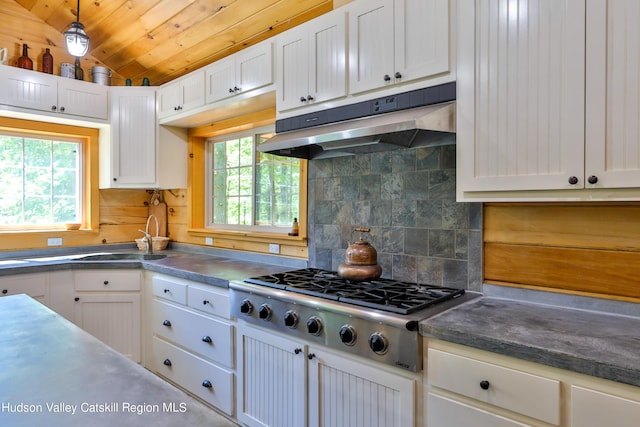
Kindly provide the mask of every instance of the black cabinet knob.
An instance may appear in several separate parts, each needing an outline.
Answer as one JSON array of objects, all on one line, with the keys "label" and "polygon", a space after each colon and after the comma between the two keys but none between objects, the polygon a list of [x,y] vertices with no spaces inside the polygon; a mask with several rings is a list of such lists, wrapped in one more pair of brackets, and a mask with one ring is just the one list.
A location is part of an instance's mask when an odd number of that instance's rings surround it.
[{"label": "black cabinet knob", "polygon": [[234,93],[234,92],[233,88],[230,88],[228,89],[229,93]]},{"label": "black cabinet knob", "polygon": [[7,289],[3,289],[2,292],[2,294],[7,294],[8,292],[8,290]]},{"label": "black cabinet knob", "polygon": [[[79,297],[75,297],[74,300],[75,301],[77,302],[81,299]],[[5,291],[2,292],[5,293]]]},{"label": "black cabinet knob", "polygon": [[385,74],[383,78],[383,79],[385,82],[389,82],[391,79],[391,77],[387,74]]},{"label": "black cabinet knob", "polygon": [[569,176],[568,182],[569,184],[574,185],[578,183],[578,178],[575,176],[571,176],[570,178]]},{"label": "black cabinet knob", "polygon": [[202,382],[202,386],[206,388],[212,388],[212,384],[209,380],[205,380]]},{"label": "black cabinet knob", "polygon": [[488,390],[490,386],[490,382],[486,380],[482,380],[479,384],[482,390]]},{"label": "black cabinet knob", "polygon": [[164,360],[163,363],[166,366],[172,366],[172,361],[171,363],[170,358],[169,360],[168,358]]},{"label": "black cabinet knob", "polygon": [[211,337],[207,335],[202,337],[202,341],[206,343],[212,343],[212,341]]},{"label": "black cabinet knob", "polygon": [[302,349],[300,348],[296,348],[295,350],[294,348],[294,353],[296,354],[300,354],[302,351]]},{"label": "black cabinet knob", "polygon": [[308,101],[313,101],[314,99],[314,97],[310,95],[308,95],[307,98]]},{"label": "black cabinet knob", "polygon": [[52,111],[56,111],[57,110],[57,106],[55,105],[54,104],[51,108]]},{"label": "black cabinet knob", "polygon": [[303,96],[300,97],[300,102],[307,102],[307,98],[306,98]]},{"label": "black cabinet knob", "polygon": [[242,90],[238,87],[236,86],[234,86],[233,90],[234,92],[238,92]]},{"label": "black cabinet knob", "polygon": [[171,327],[172,325],[170,321],[168,320],[164,320],[163,323],[163,325],[167,327]]},{"label": "black cabinet knob", "polygon": [[60,107],[60,111],[63,112],[65,111],[65,107]]},{"label": "black cabinet knob", "polygon": [[168,289],[164,289],[163,291],[166,295],[166,293],[170,293],[171,291]]},{"label": "black cabinet knob", "polygon": [[400,72],[396,72],[394,76],[396,79],[400,79],[402,78],[402,74]]},{"label": "black cabinet knob", "polygon": [[109,283],[108,279],[107,281],[106,279],[103,283],[104,285],[108,285]]},{"label": "black cabinet knob", "polygon": [[311,353],[307,355],[308,359],[311,360],[317,356],[313,353]]},{"label": "black cabinet knob", "polygon": [[203,300],[203,305],[206,305],[210,303],[211,302],[207,300]]},{"label": "black cabinet knob", "polygon": [[596,184],[598,181],[598,177],[593,175],[591,176],[589,176],[587,180],[589,184]]}]

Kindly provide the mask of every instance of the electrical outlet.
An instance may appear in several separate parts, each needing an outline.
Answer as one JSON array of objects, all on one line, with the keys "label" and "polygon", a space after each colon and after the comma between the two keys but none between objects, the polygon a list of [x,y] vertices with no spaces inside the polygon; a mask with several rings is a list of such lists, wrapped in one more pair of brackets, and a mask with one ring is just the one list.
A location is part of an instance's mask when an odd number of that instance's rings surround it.
[{"label": "electrical outlet", "polygon": [[212,246],[213,244],[213,238],[211,237],[205,237],[205,245],[207,245]]},{"label": "electrical outlet", "polygon": [[48,238],[47,241],[47,245],[50,246],[62,246],[63,242],[63,239],[61,238]]},{"label": "electrical outlet", "polygon": [[280,245],[278,244],[269,244],[269,252],[273,254],[279,254],[280,252]]}]

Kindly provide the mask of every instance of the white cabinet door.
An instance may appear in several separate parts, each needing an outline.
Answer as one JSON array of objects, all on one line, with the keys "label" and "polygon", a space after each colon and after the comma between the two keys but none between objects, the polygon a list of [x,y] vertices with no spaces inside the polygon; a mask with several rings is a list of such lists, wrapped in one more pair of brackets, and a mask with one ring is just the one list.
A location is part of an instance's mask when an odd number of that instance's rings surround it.
[{"label": "white cabinet door", "polygon": [[273,83],[273,45],[270,40],[247,48],[234,55],[236,64],[235,68],[237,93],[243,92],[245,93],[251,90]]},{"label": "white cabinet door", "polygon": [[2,88],[0,91],[0,104],[3,104],[37,110],[55,112],[57,111],[57,80],[55,77],[41,73],[34,72],[10,66],[0,65],[0,80]]},{"label": "white cabinet door", "polygon": [[337,13],[329,13],[285,33],[279,37],[278,50],[277,108],[280,112],[346,96],[346,61],[346,15],[342,10]]},{"label": "white cabinet door", "polygon": [[111,94],[111,132],[110,151],[103,146],[100,159],[102,166],[101,187],[133,188],[140,187],[154,187],[156,182],[156,147],[155,94],[153,88],[147,87],[113,87]]},{"label": "white cabinet door", "polygon": [[158,89],[157,112],[159,118],[164,118],[172,115],[179,114],[204,105],[205,101],[205,85],[204,68],[193,72],[177,80],[162,86]]},{"label": "white cabinet door", "polygon": [[528,425],[509,419],[476,407],[435,394],[429,392],[427,407],[427,427],[434,427],[471,426],[476,427],[527,427]]},{"label": "white cabinet door", "polygon": [[109,94],[109,86],[86,82],[80,82],[75,80],[60,78],[58,81],[58,112],[66,114],[88,117],[106,120],[108,118],[109,106],[108,98]]},{"label": "white cabinet door", "polygon": [[[508,0],[475,0],[458,9],[457,129],[458,187],[459,195],[465,191],[572,189],[582,187],[584,164],[585,0],[523,0],[516,2]],[[577,177],[577,183],[570,177]]]},{"label": "white cabinet door", "polygon": [[191,73],[185,77],[180,79],[180,85],[181,107],[180,112],[188,111],[201,106],[205,104],[205,89],[204,68]]},{"label": "white cabinet door", "polygon": [[640,39],[640,2],[633,0],[606,1],[602,0],[587,0],[587,5],[586,100],[586,159],[585,176],[587,181],[597,179],[593,186],[605,188],[628,187],[640,187],[640,128],[638,124],[640,112],[640,51],[637,44]]},{"label": "white cabinet door", "polygon": [[450,71],[449,51],[450,47],[449,32],[449,0],[425,0],[421,1],[409,0],[395,0],[394,18],[395,26],[395,60],[394,79],[397,72],[400,76],[398,79],[405,82]]},{"label": "white cabinet door", "polygon": [[232,56],[217,61],[206,68],[205,72],[206,78],[206,103],[210,103],[224,99],[229,97],[235,95],[234,87],[236,87],[235,64],[235,58]]},{"label": "white cabinet door", "polygon": [[394,10],[393,0],[370,0],[353,3],[353,7],[349,9],[349,68],[350,72],[349,89],[350,93],[357,93],[379,88],[394,83],[394,26],[393,22]]},{"label": "white cabinet door", "polygon": [[309,427],[337,425],[355,427],[381,426],[392,427],[413,427],[415,423],[415,380],[395,373],[390,373],[370,364],[364,363],[311,346],[308,351],[309,355]]},{"label": "white cabinet door", "polygon": [[600,427],[604,426],[627,427],[636,427],[640,418],[640,402],[585,388],[573,385],[571,388],[571,427]]},{"label": "white cabinet door", "polygon": [[238,380],[237,409],[239,421],[249,426],[287,426],[294,427],[306,425],[307,416],[306,375],[306,355],[305,346],[289,339],[266,332],[254,327],[238,324],[237,351],[238,357],[237,370]]},{"label": "white cabinet door", "polygon": [[178,113],[181,102],[180,89],[180,85],[179,81],[175,81],[162,86],[157,91],[157,113],[159,118],[163,118]]},{"label": "white cabinet door", "polygon": [[74,320],[78,326],[125,356],[136,362],[140,362],[140,356],[141,338],[140,334],[141,326],[141,306],[139,293],[113,293],[76,294],[76,300]]},{"label": "white cabinet door", "polygon": [[24,293],[44,304],[48,303],[47,293],[48,273],[35,273],[33,274],[20,274],[3,277],[0,277],[0,297],[14,295]]},{"label": "white cabinet door", "polygon": [[247,48],[226,58],[212,64],[205,69],[206,81],[206,102],[210,103],[222,100],[273,83],[273,46],[270,40]]},{"label": "white cabinet door", "polygon": [[381,88],[399,83],[413,81],[450,71],[450,42],[449,38],[450,0],[377,0],[364,2],[356,2],[349,8],[349,38],[350,72],[349,89],[350,93],[358,93]]}]

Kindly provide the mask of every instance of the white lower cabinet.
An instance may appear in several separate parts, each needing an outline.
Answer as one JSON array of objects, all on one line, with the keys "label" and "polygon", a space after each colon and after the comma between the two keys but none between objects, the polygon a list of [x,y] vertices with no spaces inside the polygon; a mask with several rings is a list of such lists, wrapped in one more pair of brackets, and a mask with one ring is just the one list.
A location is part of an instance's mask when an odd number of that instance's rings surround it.
[{"label": "white lower cabinet", "polygon": [[28,295],[42,303],[47,304],[48,297],[47,295],[48,273],[36,273],[32,274],[23,274],[0,277],[0,297],[14,295],[23,293]]},{"label": "white lower cabinet", "polygon": [[331,351],[323,347],[311,345],[244,324],[239,324],[237,341],[238,367],[238,420],[249,426],[348,426],[352,427],[385,426],[415,426],[416,379],[410,373],[396,372],[378,364]]},{"label": "white lower cabinet", "polygon": [[135,362],[141,362],[141,291],[142,273],[139,269],[123,270],[97,269],[95,270],[82,270],[74,271],[74,323],[103,342]]},{"label": "white lower cabinet", "polygon": [[147,343],[148,353],[144,359],[148,368],[223,412],[231,416],[235,415],[234,328],[229,315],[229,301],[227,289],[219,288],[152,272],[149,276],[150,297],[147,303],[149,324],[147,331],[149,338]]},{"label": "white lower cabinet", "polygon": [[426,358],[424,375],[426,427],[509,427],[524,426],[547,427],[551,426],[572,427],[636,427],[640,418],[640,388],[498,354],[437,340],[428,340],[424,347]]}]

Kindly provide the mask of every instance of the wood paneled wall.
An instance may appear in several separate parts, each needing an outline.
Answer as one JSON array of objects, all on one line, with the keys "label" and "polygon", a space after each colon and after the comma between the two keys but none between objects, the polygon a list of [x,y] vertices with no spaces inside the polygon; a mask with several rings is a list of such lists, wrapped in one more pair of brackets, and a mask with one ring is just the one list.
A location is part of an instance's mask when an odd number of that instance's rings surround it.
[{"label": "wood paneled wall", "polygon": [[551,290],[560,292],[593,295],[606,298],[637,301],[640,297],[640,203],[512,204],[487,203],[484,207],[484,275],[486,283]]}]

